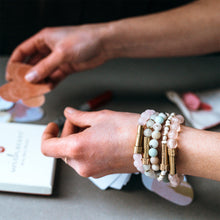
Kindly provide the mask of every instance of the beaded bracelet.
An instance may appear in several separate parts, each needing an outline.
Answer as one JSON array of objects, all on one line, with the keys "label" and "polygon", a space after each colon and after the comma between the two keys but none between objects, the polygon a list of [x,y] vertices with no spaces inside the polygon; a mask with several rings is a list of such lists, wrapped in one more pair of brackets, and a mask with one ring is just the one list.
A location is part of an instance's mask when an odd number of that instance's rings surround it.
[{"label": "beaded bracelet", "polygon": [[[180,115],[175,116],[175,113],[170,114],[166,113],[158,113],[153,110],[147,110],[142,113],[138,121],[138,128],[136,142],[133,155],[134,161],[134,165],[137,169],[139,171],[150,177],[156,178],[157,176],[158,181],[164,180],[164,177],[167,176],[168,170],[169,172],[168,179],[172,187],[176,187],[182,182],[183,176],[176,173],[176,169],[175,158],[177,147],[177,141],[178,133],[180,130],[180,124],[184,123],[184,118]],[[160,160],[158,156],[158,149],[161,145],[161,162],[159,167]],[[162,133],[162,138],[161,142],[159,141]],[[160,169],[160,175],[157,174]],[[165,125],[162,127],[163,123]],[[167,159],[169,155],[169,160]]]},{"label": "beaded bracelet", "polygon": [[[144,138],[146,138],[148,140],[143,142],[148,144],[146,145],[145,143],[144,146],[146,146],[146,150],[144,152],[143,162],[143,166],[145,171],[144,174],[147,176],[155,178],[157,177],[157,172],[158,172],[160,168],[159,163],[158,152],[157,148],[159,147],[159,142],[158,142],[161,136],[160,130],[162,129],[162,125],[166,119],[167,117],[167,115],[163,113],[154,113],[148,121],[147,121],[146,125],[147,129],[144,130]],[[147,154],[148,158],[146,160],[146,154]],[[147,149],[148,153],[148,154],[146,152]],[[152,131],[151,129],[153,129],[153,133]],[[150,155],[150,159],[149,161],[149,157]],[[151,162],[151,167],[150,165]],[[152,140],[151,138],[152,136]],[[146,163],[147,161],[147,165]]]},{"label": "beaded bracelet", "polygon": [[162,139],[162,144],[161,161],[160,168],[161,172],[159,177],[157,179],[159,182],[163,180],[166,175],[169,168],[168,160],[167,145],[168,133],[170,129],[171,121],[172,118],[174,117],[175,113],[171,113],[168,117],[165,123],[164,128]]},{"label": "beaded bracelet", "polygon": [[180,126],[184,121],[184,120],[183,116],[179,115],[175,116],[171,119],[171,121],[170,130],[168,134],[168,138],[169,138],[167,142],[169,159],[170,168],[170,172],[169,173],[168,178],[172,187],[176,187],[181,183],[183,179],[183,175],[179,174],[176,173],[176,163],[175,158],[177,151],[178,144],[177,141],[178,136],[178,132],[180,132]]},{"label": "beaded bracelet", "polygon": [[144,126],[146,123],[146,121],[156,112],[153,110],[146,110],[146,111],[142,113],[138,121],[138,127],[137,131],[136,144],[135,144],[133,157],[134,161],[134,165],[137,169],[139,171],[142,173],[144,173],[143,164],[142,166],[142,161],[143,143],[143,132]]},{"label": "beaded bracelet", "polygon": [[[143,162],[144,174],[147,176],[154,178],[156,177],[155,171],[157,171],[157,163],[159,162],[159,158],[158,161],[154,159],[152,164],[152,158],[157,156],[158,152],[156,148],[159,146],[157,139],[161,138],[160,137],[160,133],[154,130],[153,132],[152,129],[155,123],[154,119],[155,119],[158,114],[156,111],[155,113],[151,115],[151,117],[147,120],[146,124],[146,128],[144,131],[144,155],[142,161]],[[152,145],[152,140],[155,140],[154,143],[154,148],[151,144],[150,146],[150,142]],[[152,136],[152,139],[151,138]]]}]

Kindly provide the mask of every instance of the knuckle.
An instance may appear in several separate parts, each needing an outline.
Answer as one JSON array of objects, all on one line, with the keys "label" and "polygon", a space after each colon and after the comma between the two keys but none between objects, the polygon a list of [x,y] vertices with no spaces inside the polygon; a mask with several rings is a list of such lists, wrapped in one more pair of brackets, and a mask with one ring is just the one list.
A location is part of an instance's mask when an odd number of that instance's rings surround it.
[{"label": "knuckle", "polygon": [[80,156],[82,152],[82,148],[81,144],[77,138],[75,138],[73,142],[72,140],[72,144],[69,148],[69,150],[68,155],[69,155],[74,158],[79,157],[79,154]]},{"label": "knuckle", "polygon": [[104,118],[108,117],[110,115],[111,111],[106,109],[99,111],[98,114],[101,119]]},{"label": "knuckle", "polygon": [[56,48],[56,55],[60,57],[61,59],[62,60],[66,58],[66,49],[62,44],[60,45]]},{"label": "knuckle", "polygon": [[43,28],[40,32],[41,34],[45,34],[45,35],[51,32],[51,28],[50,27],[47,27]]},{"label": "knuckle", "polygon": [[44,143],[41,145],[41,151],[43,155],[48,156],[49,156],[48,153],[47,149]]},{"label": "knuckle", "polygon": [[88,177],[92,176],[92,174],[90,170],[86,167],[85,168],[83,167],[79,169],[78,172],[78,173],[80,176],[88,178]]}]

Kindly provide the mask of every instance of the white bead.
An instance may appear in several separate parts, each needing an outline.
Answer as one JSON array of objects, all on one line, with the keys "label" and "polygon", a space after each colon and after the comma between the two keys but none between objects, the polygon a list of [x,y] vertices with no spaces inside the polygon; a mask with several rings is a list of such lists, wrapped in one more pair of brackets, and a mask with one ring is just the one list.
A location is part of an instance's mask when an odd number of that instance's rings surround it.
[{"label": "white bead", "polygon": [[164,120],[168,117],[163,113],[159,113],[159,117],[160,115]]},{"label": "white bead", "polygon": [[167,135],[168,133],[167,129],[166,131],[164,131],[163,135]]},{"label": "white bead", "polygon": [[165,176],[167,172],[168,171],[161,171],[161,175]]},{"label": "white bead", "polygon": [[160,143],[164,144],[167,144],[167,141],[163,141]]},{"label": "white bead", "polygon": [[162,125],[157,123],[156,122],[153,126],[153,129],[159,131],[162,129]]},{"label": "white bead", "polygon": [[151,170],[148,171],[143,173],[147,176],[153,178],[155,178],[155,175],[153,171]]},{"label": "white bead", "polygon": [[152,139],[149,143],[149,146],[155,148],[157,148],[159,144],[157,140],[156,139]]},{"label": "white bead", "polygon": [[150,169],[150,165],[143,165],[143,167],[145,171],[149,171]]},{"label": "white bead", "polygon": [[167,141],[167,136],[163,136],[162,141]]},{"label": "white bead", "polygon": [[157,131],[153,131],[152,134],[152,138],[156,139],[160,139],[161,135],[161,133]]},{"label": "white bead", "polygon": [[157,178],[158,182],[161,182],[163,180],[163,176],[161,175]]},{"label": "white bead", "polygon": [[165,126],[164,131],[169,131],[169,127]]},{"label": "white bead", "polygon": [[148,125],[146,126],[152,128],[154,124],[154,121],[152,120],[148,120],[146,125]]},{"label": "white bead", "polygon": [[152,130],[150,129],[145,129],[144,132],[144,136],[149,137],[151,136],[152,132]]},{"label": "white bead", "polygon": [[159,165],[157,164],[153,164],[152,166],[152,170],[157,171],[159,170]]},{"label": "white bead", "polygon": [[170,126],[170,124],[171,124],[169,120],[168,122],[167,120],[166,125]]}]

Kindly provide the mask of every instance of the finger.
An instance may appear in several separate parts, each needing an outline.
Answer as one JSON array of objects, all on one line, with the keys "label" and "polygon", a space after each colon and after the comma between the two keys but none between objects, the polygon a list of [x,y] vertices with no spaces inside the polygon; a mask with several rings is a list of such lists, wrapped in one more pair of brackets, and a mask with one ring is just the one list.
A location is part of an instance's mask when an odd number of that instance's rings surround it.
[{"label": "finger", "polygon": [[28,59],[27,64],[29,64],[33,66],[35,65],[47,56],[48,56],[49,52],[48,54],[38,53],[36,54],[34,54],[34,55],[29,58],[31,59]]},{"label": "finger", "polygon": [[59,69],[56,70],[56,71],[52,73],[49,77],[49,81],[53,83],[54,87],[55,86],[61,81],[67,77],[65,76],[69,75],[67,74],[61,70]]},{"label": "finger", "polygon": [[69,120],[75,125],[81,127],[86,127],[91,126],[93,122],[95,119],[96,113],[94,112],[89,112],[81,111],[70,107],[66,107],[68,108],[65,108],[64,113],[65,117]]},{"label": "finger", "polygon": [[10,58],[8,63],[15,62],[23,62],[26,58],[27,57],[32,55],[36,53],[37,52],[37,48],[35,42],[36,37],[34,36],[33,36],[19,45],[13,52]]},{"label": "finger", "polygon": [[69,135],[73,134],[77,132],[77,127],[72,124],[68,119],[66,119],[62,132],[61,137],[65,137]]},{"label": "finger", "polygon": [[50,123],[46,128],[42,136],[41,149],[41,150],[44,155],[57,158],[74,157],[74,153],[73,153],[75,148],[78,147],[79,143],[79,139],[81,134],[78,134],[70,135],[66,137],[59,138],[57,137],[58,133],[59,130],[57,125],[54,123]]},{"label": "finger", "polygon": [[55,51],[53,52],[43,59],[33,67],[30,71],[25,77],[26,80],[33,83],[36,83],[44,79],[50,75],[57,69],[59,68],[59,67],[62,63],[64,58],[62,54],[63,53],[57,52],[59,51]]},{"label": "finger", "polygon": [[59,132],[59,128],[57,124],[52,122],[53,123],[49,123],[44,131],[44,132],[42,136],[42,141],[43,141],[53,138],[57,137],[57,136]]}]

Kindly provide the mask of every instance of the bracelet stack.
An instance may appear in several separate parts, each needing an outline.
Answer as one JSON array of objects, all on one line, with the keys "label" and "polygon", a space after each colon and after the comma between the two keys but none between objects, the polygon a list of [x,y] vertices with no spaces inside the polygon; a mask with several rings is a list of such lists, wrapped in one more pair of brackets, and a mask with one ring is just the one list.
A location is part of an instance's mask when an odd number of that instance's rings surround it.
[{"label": "bracelet stack", "polygon": [[138,128],[136,142],[134,149],[133,160],[134,158],[134,165],[138,171],[152,178],[157,178],[158,181],[169,181],[172,187],[176,187],[182,182],[183,176],[176,173],[176,158],[178,142],[177,140],[180,130],[180,126],[184,121],[183,116],[179,115],[176,116],[175,113],[167,114],[169,113],[159,113],[152,110],[147,110],[142,113],[138,121]]}]

